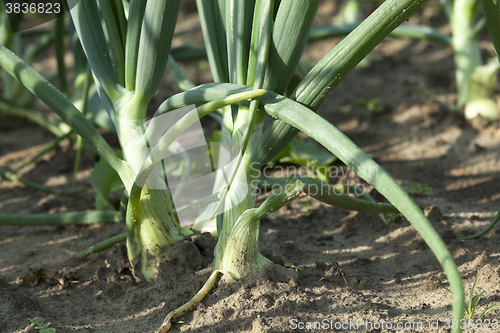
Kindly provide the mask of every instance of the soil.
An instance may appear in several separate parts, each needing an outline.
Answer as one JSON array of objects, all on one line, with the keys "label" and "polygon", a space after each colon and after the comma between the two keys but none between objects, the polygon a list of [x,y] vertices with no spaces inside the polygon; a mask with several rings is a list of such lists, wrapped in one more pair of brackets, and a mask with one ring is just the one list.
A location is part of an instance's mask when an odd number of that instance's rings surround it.
[{"label": "soil", "polygon": [[[431,251],[406,219],[383,225],[376,216],[347,211],[300,197],[261,221],[260,249],[275,263],[264,267],[259,273],[234,283],[222,279],[196,308],[174,321],[170,332],[287,332],[300,329],[383,332],[395,332],[397,322],[404,326],[403,332],[439,330],[444,333],[451,316],[452,294],[433,283],[448,286],[447,278]],[[421,41],[387,39],[371,54],[368,66],[356,68],[332,94],[319,111],[367,152],[401,184],[409,190],[413,180],[432,188],[432,195],[422,196],[413,195],[449,248],[463,277],[467,298],[478,269],[481,273],[474,294],[484,291],[477,311],[500,302],[500,269],[499,226],[477,240],[459,241],[456,237],[472,235],[487,226],[500,206],[500,124],[477,119],[467,123],[461,111],[453,111],[451,105],[456,100],[452,52],[440,45]],[[189,300],[209,277],[194,274],[212,263],[215,240],[208,234],[196,234],[173,247],[170,260],[162,265],[158,281],[152,285],[133,282],[122,243],[85,259],[70,257],[64,250],[78,251],[125,231],[124,224],[102,224],[89,226],[52,226],[30,227],[4,226],[0,227],[0,332],[35,332],[34,327],[26,318],[42,317],[60,332],[154,332],[166,314]],[[26,214],[90,210],[94,209],[94,192],[63,196],[40,192],[16,182],[0,179],[0,213],[5,214]],[[32,156],[53,136],[34,123],[2,116],[0,123],[0,167],[13,169]],[[55,188],[70,188],[75,148],[64,143],[19,174],[24,177]],[[199,37],[199,23],[189,2],[183,7],[182,22],[190,22],[179,29],[175,42],[192,34]],[[411,23],[431,24],[445,32],[449,29],[439,12],[428,9],[409,19]],[[87,186],[95,156],[85,151],[74,187]],[[335,45],[338,39],[308,44],[305,59],[317,60]],[[332,18],[338,9],[333,1],[324,1],[316,24],[334,23]],[[184,65],[192,79],[199,83],[210,80],[209,74],[196,62]],[[376,114],[355,102],[360,98],[368,100],[379,98],[385,106],[384,113]],[[156,102],[176,92],[174,86],[167,80]],[[355,182],[369,187],[353,174],[331,182]],[[492,323],[500,317],[500,309],[495,309],[483,317]],[[484,54],[491,54],[491,45],[483,43]],[[291,262],[300,268],[285,268],[283,264]],[[106,134],[110,141],[115,144],[112,134]],[[384,200],[372,190],[376,200]],[[349,327],[349,322],[363,325]]]}]

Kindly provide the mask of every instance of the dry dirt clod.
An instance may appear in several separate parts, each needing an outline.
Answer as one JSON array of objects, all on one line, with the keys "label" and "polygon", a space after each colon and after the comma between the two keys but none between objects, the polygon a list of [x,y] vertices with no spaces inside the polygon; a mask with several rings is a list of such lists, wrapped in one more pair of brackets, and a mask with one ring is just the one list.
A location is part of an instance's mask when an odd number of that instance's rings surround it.
[{"label": "dry dirt clod", "polygon": [[469,120],[470,123],[473,128],[477,131],[481,131],[485,129],[489,126],[491,122],[482,116],[482,115],[478,115],[478,116],[474,118]]},{"label": "dry dirt clod", "polygon": [[472,263],[472,267],[473,265],[476,269],[480,269],[484,266],[491,261],[490,256],[485,252],[487,251],[483,251]]},{"label": "dry dirt clod", "polygon": [[180,264],[184,265],[194,271],[198,271],[203,268],[202,261],[202,256],[199,249],[193,242],[188,239],[179,242],[168,247],[167,251],[169,259],[167,265],[175,265]]},{"label": "dry dirt clod", "polygon": [[285,263],[282,257],[271,252],[269,251],[263,250],[262,249],[261,254],[272,262],[276,264],[284,266],[285,264]]},{"label": "dry dirt clod", "polygon": [[116,245],[106,254],[105,263],[106,268],[113,272],[117,274],[121,274],[130,269],[130,264],[127,255],[127,249],[125,244],[121,243]]},{"label": "dry dirt clod", "polygon": [[265,319],[259,315],[252,321],[252,329],[251,333],[263,333],[270,332],[269,327]]},{"label": "dry dirt clod", "polygon": [[434,221],[438,221],[442,219],[443,217],[441,211],[437,205],[433,204],[434,205],[429,206],[424,209],[424,215],[430,220]]},{"label": "dry dirt clod", "polygon": [[437,285],[442,285],[442,284],[441,280],[437,277],[431,277],[426,281],[423,289],[426,291],[430,291],[439,289],[441,288]]}]

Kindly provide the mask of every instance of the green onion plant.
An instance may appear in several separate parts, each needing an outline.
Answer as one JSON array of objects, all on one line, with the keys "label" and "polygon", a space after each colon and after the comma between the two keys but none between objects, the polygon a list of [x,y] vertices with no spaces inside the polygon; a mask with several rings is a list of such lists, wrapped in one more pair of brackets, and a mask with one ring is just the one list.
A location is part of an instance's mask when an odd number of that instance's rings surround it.
[{"label": "green onion plant", "polygon": [[[36,43],[29,44],[27,47],[23,45],[23,38],[22,34],[14,33],[12,30],[21,22],[21,14],[12,13],[11,22],[7,17],[7,15],[3,1],[0,5],[0,43],[7,46],[21,56],[23,60],[30,64],[34,62],[36,55],[51,45],[55,40],[55,35],[54,31],[46,32],[40,37]],[[32,94],[26,88],[6,72],[2,70],[1,74],[2,86],[3,87],[1,96],[2,100],[13,101],[19,106],[30,106],[33,102]]]},{"label": "green onion plant", "polygon": [[[498,0],[482,0],[482,6],[484,11],[485,17],[485,21],[487,25],[495,50],[498,59],[500,60],[500,4]],[[470,239],[477,238],[485,234],[491,230],[496,224],[500,219],[500,208],[496,215],[491,222],[485,229],[478,233],[472,236],[459,238],[461,240],[465,240]]]},{"label": "green onion plant", "polygon": [[[479,37],[485,25],[485,17],[477,19],[480,0],[440,0],[443,9],[450,22],[451,30],[451,35],[446,35],[431,27],[419,25],[408,25],[404,24],[392,31],[391,36],[416,39],[422,39],[442,44],[453,49],[454,53],[455,73],[457,89],[457,101],[454,109],[464,108],[466,118],[470,119],[474,118],[479,114],[492,122],[499,118],[498,108],[493,98],[498,72],[500,68],[499,62],[492,58],[484,65],[479,48]],[[316,27],[311,38],[318,39],[345,36],[356,27],[356,23],[344,25]]]},{"label": "green onion plant", "polygon": [[[330,93],[361,60],[392,31],[423,5],[423,0],[387,0],[312,68],[300,82],[292,80],[309,35],[320,0],[197,0],[207,54],[214,82],[194,87],[178,68],[169,53],[181,1],[147,0],[86,0],[78,2],[71,11],[71,17],[92,72],[101,101],[114,124],[121,147],[120,158],[82,113],[57,89],[5,46],[0,45],[0,66],[24,85],[60,116],[118,175],[127,192],[126,215],[127,235],[116,240],[126,239],[129,258],[136,278],[150,282],[156,280],[158,264],[168,258],[169,245],[181,240],[192,231],[181,224],[182,210],[177,210],[174,204],[177,193],[168,179],[169,162],[179,146],[176,140],[202,117],[213,113],[221,124],[220,144],[229,146],[233,158],[230,164],[223,162],[228,157],[221,153],[213,160],[223,167],[216,173],[211,195],[199,201],[205,204],[195,223],[195,229],[214,228],[218,236],[211,284],[219,271],[238,279],[259,269],[270,261],[259,252],[258,242],[260,220],[303,192],[329,204],[369,213],[400,212],[411,222],[427,243],[446,272],[454,293],[453,316],[460,321],[463,314],[464,298],[461,277],[449,251],[419,207],[392,177],[333,125],[315,113]],[[326,148],[387,198],[391,204],[383,204],[346,195],[339,186],[333,187],[321,180],[293,174],[259,206],[255,207],[260,168],[279,154],[300,130]],[[184,91],[165,100],[158,108],[149,126],[146,121],[146,112],[166,70]],[[196,108],[175,119],[178,109],[192,105]],[[264,130],[264,120],[268,115],[275,119]],[[175,310],[166,321],[184,312]],[[165,322],[160,331],[170,324]]]},{"label": "green onion plant", "polygon": [[[485,25],[485,17],[482,17],[478,20],[476,19],[479,7],[480,0],[441,0],[442,5],[446,14],[449,18],[452,32],[452,41],[451,45],[454,51],[454,56],[457,90],[457,108],[465,106],[465,116],[469,119],[475,118],[479,114],[491,121],[496,121],[499,117],[497,104],[493,99],[493,93],[496,85],[497,77],[497,73],[500,68],[500,64],[494,59],[486,64],[483,64],[479,47],[479,36]],[[486,8],[483,15],[489,15]]]},{"label": "green onion plant", "polygon": [[[23,18],[23,13],[11,13],[8,19],[3,2],[0,6],[0,43],[11,49],[30,65],[34,62],[36,56],[41,52],[54,45],[58,70],[51,80],[56,80],[61,90],[86,117],[102,127],[113,129],[97,95],[88,64],[73,26],[68,17],[61,16],[56,19],[53,29],[49,30],[43,30],[36,34],[23,32],[19,33],[14,33]],[[13,171],[0,169],[0,174],[7,179],[21,182],[28,186],[51,193],[62,194],[80,193],[89,189],[88,187],[78,189],[64,190],[49,188],[23,178],[16,175],[19,171],[34,162],[44,154],[56,148],[61,141],[67,139],[76,144],[78,148],[73,175],[73,181],[78,169],[83,142],[79,136],[75,135],[70,126],[56,118],[31,110],[34,101],[33,96],[27,88],[2,68],[2,96],[0,100],[0,113],[4,115],[25,118],[40,125],[56,136],[35,156]],[[67,69],[64,60],[65,52],[64,39],[68,32],[71,38],[71,49],[75,63],[73,68]],[[70,71],[74,73],[74,78],[71,82],[68,77]],[[28,45],[26,39],[34,41]],[[91,112],[87,112],[90,108]]]}]

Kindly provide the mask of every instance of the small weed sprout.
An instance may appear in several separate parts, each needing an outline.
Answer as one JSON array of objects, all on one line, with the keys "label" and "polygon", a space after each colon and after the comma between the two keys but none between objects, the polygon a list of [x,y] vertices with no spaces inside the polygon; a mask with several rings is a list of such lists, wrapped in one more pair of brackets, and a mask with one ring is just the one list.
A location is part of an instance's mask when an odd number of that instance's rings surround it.
[{"label": "small weed sprout", "polygon": [[48,322],[44,323],[44,319],[41,317],[36,317],[32,319],[30,318],[27,319],[34,324],[35,324],[35,329],[39,330],[40,333],[56,333],[56,329],[47,327],[51,325],[51,322]]},{"label": "small weed sprout", "polygon": [[297,271],[302,270],[302,268],[292,263],[285,263],[284,267],[285,265],[285,267],[295,269]]},{"label": "small weed sprout", "polygon": [[[479,275],[479,270],[477,270],[476,276],[470,293],[469,300],[467,304],[465,304],[465,311],[469,319],[473,319],[479,300],[480,301],[481,297],[485,291],[482,291],[479,295],[474,298],[473,297],[474,288],[475,288]],[[482,319],[487,313],[498,307],[500,307],[500,304],[496,304],[487,308],[479,315],[478,319]],[[449,289],[436,283],[433,283],[437,286],[444,289],[453,294],[453,292]]]},{"label": "small weed sprout", "polygon": [[387,105],[381,100],[377,98],[376,98],[368,100],[364,99],[356,99],[353,104],[365,106],[372,114],[380,114],[386,111],[387,109]]},{"label": "small weed sprout", "polygon": [[409,189],[410,193],[411,193],[417,196],[432,196],[433,194],[433,189],[426,184],[424,184],[414,181],[413,180],[410,184]]},{"label": "small weed sprout", "polygon": [[311,204],[313,200],[310,198],[308,199],[307,199],[300,201],[300,203],[303,208],[303,213],[308,216],[309,214],[310,216],[313,212],[312,210],[307,208],[309,204]]},{"label": "small weed sprout", "polygon": [[26,248],[25,251],[26,254],[30,256],[32,256],[36,254],[38,250],[37,248]]},{"label": "small weed sprout", "polygon": [[421,82],[419,84],[420,89],[419,91],[412,94],[412,99],[420,100],[421,102],[425,102],[431,99],[431,93],[429,88],[425,83]]}]

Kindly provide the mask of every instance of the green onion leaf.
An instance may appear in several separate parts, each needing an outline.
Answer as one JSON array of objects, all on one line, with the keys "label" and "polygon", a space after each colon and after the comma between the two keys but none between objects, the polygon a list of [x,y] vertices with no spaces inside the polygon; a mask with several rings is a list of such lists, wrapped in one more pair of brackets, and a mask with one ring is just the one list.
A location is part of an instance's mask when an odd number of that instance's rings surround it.
[{"label": "green onion leaf", "polygon": [[134,99],[137,99],[139,107],[144,107],[142,119],[145,115],[145,108],[157,91],[168,61],[169,52],[180,7],[181,0],[148,0],[146,6],[142,26],[138,54],[135,91]]}]

